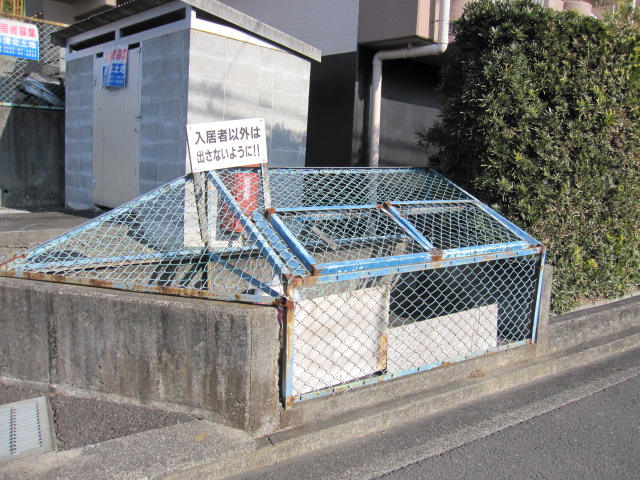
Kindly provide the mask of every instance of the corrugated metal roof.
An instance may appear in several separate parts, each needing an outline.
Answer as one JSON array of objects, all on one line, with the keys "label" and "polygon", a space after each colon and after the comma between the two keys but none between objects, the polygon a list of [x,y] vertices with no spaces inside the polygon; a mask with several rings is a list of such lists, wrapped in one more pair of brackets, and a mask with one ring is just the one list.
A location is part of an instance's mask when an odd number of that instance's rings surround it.
[{"label": "corrugated metal roof", "polygon": [[[260,21],[215,0],[181,0],[183,4],[192,6],[242,30],[251,33],[293,52],[317,61],[321,58],[320,50],[305,43]],[[84,33],[133,15],[165,4],[174,2],[176,0],[132,0],[121,5],[97,14],[53,33],[51,37],[53,44],[60,46],[66,46],[66,42],[71,38],[79,34]]]}]

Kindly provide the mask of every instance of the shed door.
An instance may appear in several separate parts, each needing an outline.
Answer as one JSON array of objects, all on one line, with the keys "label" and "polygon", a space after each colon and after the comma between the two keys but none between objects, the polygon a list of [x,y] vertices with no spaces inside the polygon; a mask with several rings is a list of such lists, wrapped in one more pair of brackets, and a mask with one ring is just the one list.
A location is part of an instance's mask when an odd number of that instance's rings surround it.
[{"label": "shed door", "polygon": [[94,69],[96,80],[94,90],[94,181],[93,200],[96,205],[107,207],[116,207],[138,196],[139,169],[138,164],[138,144],[140,117],[140,47],[128,51],[126,87],[122,88],[103,88],[102,69],[102,58],[96,58]]}]

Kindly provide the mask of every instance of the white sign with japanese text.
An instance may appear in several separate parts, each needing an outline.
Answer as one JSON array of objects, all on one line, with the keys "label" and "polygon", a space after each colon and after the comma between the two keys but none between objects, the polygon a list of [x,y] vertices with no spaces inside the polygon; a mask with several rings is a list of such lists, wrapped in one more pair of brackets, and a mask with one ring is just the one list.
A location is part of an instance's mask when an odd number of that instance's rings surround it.
[{"label": "white sign with japanese text", "polygon": [[126,70],[128,47],[116,46],[105,49],[103,53],[103,87],[113,87],[122,88],[126,86]]},{"label": "white sign with japanese text", "polygon": [[4,55],[35,60],[39,60],[39,35],[37,26],[26,23],[14,21],[4,18],[0,18],[0,55]]},{"label": "white sign with japanese text", "polygon": [[212,170],[267,163],[267,156],[265,122],[263,118],[249,119],[187,125],[187,136],[192,172],[202,172]]}]

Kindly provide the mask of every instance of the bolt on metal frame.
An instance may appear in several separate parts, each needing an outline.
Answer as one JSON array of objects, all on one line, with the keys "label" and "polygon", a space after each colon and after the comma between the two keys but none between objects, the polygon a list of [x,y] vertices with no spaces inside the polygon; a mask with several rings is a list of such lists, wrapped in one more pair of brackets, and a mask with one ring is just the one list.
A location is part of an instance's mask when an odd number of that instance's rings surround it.
[{"label": "bolt on metal frame", "polygon": [[130,290],[277,306],[280,310],[284,335],[281,395],[286,408],[296,402],[421,371],[446,363],[535,341],[545,249],[538,241],[435,171],[409,168],[373,169],[269,169],[267,183],[258,168],[236,168],[186,176],[146,194],[71,231],[0,265],[2,275]]}]

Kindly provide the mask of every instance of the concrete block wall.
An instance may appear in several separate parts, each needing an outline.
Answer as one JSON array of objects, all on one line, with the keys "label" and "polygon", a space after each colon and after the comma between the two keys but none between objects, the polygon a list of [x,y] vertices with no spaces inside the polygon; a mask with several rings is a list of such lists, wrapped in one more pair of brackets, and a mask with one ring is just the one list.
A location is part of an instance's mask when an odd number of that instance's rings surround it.
[{"label": "concrete block wall", "polygon": [[191,30],[189,78],[188,124],[261,117],[265,119],[270,166],[304,166],[307,122],[310,61],[286,52],[208,33]]},{"label": "concrete block wall", "polygon": [[185,174],[186,158],[186,133],[185,128],[187,117],[188,48],[189,36],[188,29],[150,39],[141,43],[141,115],[139,153],[139,191],[141,195]]},{"label": "concrete block wall", "polygon": [[78,389],[122,396],[144,402],[160,402],[208,410],[215,421],[259,435],[272,432],[279,423],[278,357],[280,352],[279,325],[276,308],[128,292],[0,277],[0,300],[4,313],[0,313],[0,377],[49,384],[59,391]]},{"label": "concrete block wall", "polygon": [[65,204],[70,209],[86,209],[93,207],[93,134],[94,112],[93,97],[94,63],[93,56],[88,56],[67,62],[67,69],[65,131]]}]

